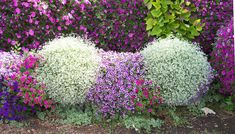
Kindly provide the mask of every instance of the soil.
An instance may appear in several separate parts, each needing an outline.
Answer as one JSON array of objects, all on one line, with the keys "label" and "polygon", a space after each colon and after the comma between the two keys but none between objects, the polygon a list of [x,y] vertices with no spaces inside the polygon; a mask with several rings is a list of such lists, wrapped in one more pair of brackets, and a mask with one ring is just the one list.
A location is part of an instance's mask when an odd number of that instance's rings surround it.
[{"label": "soil", "polygon": [[[0,133],[3,134],[105,134],[109,133],[120,134],[136,134],[135,130],[128,129],[121,127],[117,127],[113,130],[111,132],[111,129],[104,128],[100,125],[95,125],[85,126],[81,127],[72,125],[60,125],[45,121],[42,121],[38,119],[30,119],[28,125],[23,127],[18,127],[6,124],[1,124],[0,127]],[[199,117],[191,117],[188,124],[184,126],[172,127],[172,125],[167,124],[162,127],[159,129],[154,130],[153,133],[168,134],[223,134],[235,134],[235,114],[233,113],[228,112],[224,111],[217,111],[216,115],[211,115]]]}]

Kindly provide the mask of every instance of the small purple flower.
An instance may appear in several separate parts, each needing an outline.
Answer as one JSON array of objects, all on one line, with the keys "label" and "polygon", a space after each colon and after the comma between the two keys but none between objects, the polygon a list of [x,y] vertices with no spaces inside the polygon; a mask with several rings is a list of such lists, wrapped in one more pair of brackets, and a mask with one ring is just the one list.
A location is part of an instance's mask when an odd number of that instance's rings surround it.
[{"label": "small purple flower", "polygon": [[[87,100],[91,102],[97,106],[99,111],[106,117],[109,116],[113,116],[117,114],[124,115],[129,111],[134,111],[134,103],[130,103],[133,96],[136,96],[135,85],[134,81],[144,76],[144,68],[143,57],[138,53],[127,53],[105,52],[101,52],[102,60],[100,66],[99,74],[95,84],[89,91],[87,95]],[[138,73],[134,72],[131,70],[139,70]]]}]

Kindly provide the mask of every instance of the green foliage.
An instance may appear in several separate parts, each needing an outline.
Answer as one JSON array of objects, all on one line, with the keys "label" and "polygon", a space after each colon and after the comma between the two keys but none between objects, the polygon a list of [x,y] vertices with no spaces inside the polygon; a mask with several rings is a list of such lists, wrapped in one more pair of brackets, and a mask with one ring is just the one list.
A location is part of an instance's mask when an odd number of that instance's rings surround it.
[{"label": "green foliage", "polygon": [[141,116],[127,116],[127,117],[123,119],[123,125],[127,128],[133,128],[137,131],[140,132],[142,130],[148,132],[146,133],[150,133],[152,128],[160,128],[161,126],[164,122],[161,120],[160,119],[148,118]]},{"label": "green foliage", "polygon": [[206,105],[213,104],[211,105],[216,104],[222,104],[220,103],[224,100],[224,96],[217,92],[220,88],[221,86],[220,82],[216,79],[217,80],[214,80],[212,84],[210,86],[210,90],[203,96],[202,97],[201,102],[199,103],[204,103],[204,105],[208,104]]},{"label": "green foliage", "polygon": [[58,121],[58,122],[62,124],[72,124],[81,126],[82,125],[90,125],[92,122],[92,117],[90,113],[88,112],[90,111],[84,111],[80,108],[82,107],[63,107],[62,109],[62,107],[57,111],[59,116],[63,118]]},{"label": "green foliage", "polygon": [[234,112],[235,110],[235,95],[227,97],[223,100],[223,104],[222,102],[221,107],[228,111],[230,111]]},{"label": "green foliage", "polygon": [[165,37],[171,33],[183,35],[182,36],[189,39],[193,39],[194,37],[199,35],[199,32],[203,30],[202,29],[203,25],[201,24],[201,20],[196,18],[192,18],[191,15],[195,10],[196,9],[194,5],[189,2],[184,2],[184,0],[144,0],[145,3],[150,11],[147,16],[146,21],[147,26],[146,29],[150,34],[151,35],[159,37]]},{"label": "green foliage", "polygon": [[200,103],[197,105],[192,105],[187,107],[190,113],[191,114],[195,116],[199,116],[198,117],[204,114],[202,110],[201,109],[206,106],[205,105],[204,103]]},{"label": "green foliage", "polygon": [[187,124],[188,124],[187,118],[186,120],[184,117],[178,115],[176,111],[176,107],[169,107],[168,109],[168,113],[169,115],[173,120],[175,126],[181,126]]},{"label": "green foliage", "polygon": [[46,62],[45,64],[39,66],[37,71],[39,80],[45,83],[46,87],[45,91],[48,93],[49,97],[62,104],[74,105],[76,104],[83,103],[85,99],[87,92],[92,85],[95,81],[96,77],[96,71],[98,67],[99,60],[100,58],[97,51],[93,45],[87,44],[90,42],[84,42],[84,40],[80,38],[68,37],[64,37],[59,39],[56,39],[48,43],[49,45],[44,46],[38,53],[44,57]]},{"label": "green foliage", "polygon": [[42,111],[36,113],[38,118],[41,120],[45,120],[46,116],[46,113],[44,112],[40,112]]},{"label": "green foliage", "polygon": [[200,96],[208,90],[208,86],[213,78],[212,69],[205,55],[196,44],[192,44],[186,41],[179,40],[178,38],[173,37],[168,37],[168,38],[153,42],[151,46],[151,44],[141,52],[143,54],[145,63],[147,67],[147,77],[153,81],[153,83],[160,85],[161,89],[161,94],[165,103],[173,105],[186,105],[197,101]]},{"label": "green foliage", "polygon": [[4,124],[2,123],[7,124],[14,127],[19,128],[28,127],[30,124],[30,122],[24,121],[20,121],[22,122],[11,120],[13,121],[7,120],[3,121],[5,122],[1,121],[0,120],[0,124]]}]

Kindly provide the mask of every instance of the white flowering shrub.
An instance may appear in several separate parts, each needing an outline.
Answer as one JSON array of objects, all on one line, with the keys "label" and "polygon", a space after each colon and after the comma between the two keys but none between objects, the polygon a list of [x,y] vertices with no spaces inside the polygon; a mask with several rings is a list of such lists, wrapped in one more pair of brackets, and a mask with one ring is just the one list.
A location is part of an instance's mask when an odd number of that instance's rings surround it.
[{"label": "white flowering shrub", "polygon": [[143,54],[145,63],[147,67],[148,72],[147,73],[147,77],[156,82],[161,86],[161,93],[165,103],[172,105],[186,105],[195,101],[204,93],[208,90],[208,86],[213,76],[211,67],[207,60],[205,55],[196,44],[190,44],[189,42],[181,40],[172,36],[165,39],[162,39],[158,41],[155,41],[148,45],[141,53]]},{"label": "white flowering shrub", "polygon": [[98,65],[100,60],[98,53],[94,46],[88,42],[84,42],[84,40],[79,37],[78,38],[72,37],[61,37],[63,38],[55,39],[50,42],[45,46],[38,53],[44,57],[46,62],[41,66],[40,65],[38,71],[39,75],[38,78],[46,84],[46,90],[49,96],[58,102],[62,104],[67,104],[72,105],[76,104],[83,103],[85,99],[87,91],[95,81],[96,77],[96,70],[98,69]]}]

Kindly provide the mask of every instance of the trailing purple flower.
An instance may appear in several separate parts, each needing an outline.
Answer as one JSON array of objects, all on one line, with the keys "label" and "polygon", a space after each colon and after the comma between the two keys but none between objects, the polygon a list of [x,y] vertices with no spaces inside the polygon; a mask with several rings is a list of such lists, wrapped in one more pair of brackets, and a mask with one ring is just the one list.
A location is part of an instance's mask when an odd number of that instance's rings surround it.
[{"label": "trailing purple flower", "polygon": [[118,53],[110,51],[111,52],[105,52],[101,53],[102,57],[102,61],[100,65],[99,74],[97,80],[95,84],[89,91],[87,95],[87,100],[92,103],[96,105],[100,113],[102,113],[105,117],[114,116],[117,114],[124,115],[129,111],[134,112],[135,105],[133,101],[131,101],[131,98],[134,94],[136,97],[135,86],[134,82],[144,76],[144,68],[143,57],[138,53]]}]

